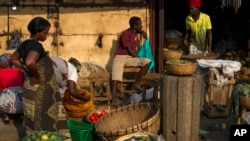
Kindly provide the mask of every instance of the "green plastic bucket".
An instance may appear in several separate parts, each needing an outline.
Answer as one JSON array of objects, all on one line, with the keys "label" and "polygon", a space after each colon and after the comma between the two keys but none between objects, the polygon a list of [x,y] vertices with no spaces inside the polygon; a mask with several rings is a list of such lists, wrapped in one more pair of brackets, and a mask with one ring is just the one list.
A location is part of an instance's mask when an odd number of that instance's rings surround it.
[{"label": "green plastic bucket", "polygon": [[90,123],[86,122],[82,122],[74,120],[67,120],[67,124],[70,132],[70,134],[72,141],[93,141],[93,133],[94,125]]}]

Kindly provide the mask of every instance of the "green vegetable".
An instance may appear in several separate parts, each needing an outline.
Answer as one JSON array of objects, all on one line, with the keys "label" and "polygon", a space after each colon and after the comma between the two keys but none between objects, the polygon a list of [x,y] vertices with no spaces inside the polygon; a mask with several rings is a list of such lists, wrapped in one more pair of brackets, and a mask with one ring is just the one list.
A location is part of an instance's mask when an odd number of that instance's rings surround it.
[{"label": "green vegetable", "polygon": [[169,63],[172,64],[192,64],[192,61],[186,60],[170,60]]}]

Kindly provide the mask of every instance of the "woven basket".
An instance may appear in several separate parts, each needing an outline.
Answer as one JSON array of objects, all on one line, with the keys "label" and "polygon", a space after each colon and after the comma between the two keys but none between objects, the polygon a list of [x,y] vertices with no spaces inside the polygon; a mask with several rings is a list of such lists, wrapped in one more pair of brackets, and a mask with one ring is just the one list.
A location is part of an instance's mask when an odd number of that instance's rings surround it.
[{"label": "woven basket", "polygon": [[128,140],[133,137],[143,136],[147,137],[145,136],[148,136],[148,134],[139,132],[135,132],[137,133],[128,134],[124,136],[122,136],[115,140],[116,141],[123,141],[126,140],[124,141]]},{"label": "woven basket", "polygon": [[250,96],[248,96],[240,95],[239,101],[240,105],[248,110],[250,110]]},{"label": "woven basket", "polygon": [[211,53],[209,54],[205,54],[207,55],[201,54],[197,54],[183,55],[182,54],[181,59],[187,60],[191,60],[204,59],[217,59],[219,56],[219,54],[215,53]]},{"label": "woven basket", "polygon": [[189,61],[187,60],[173,60],[176,62],[174,63],[173,64],[171,59],[170,61],[166,61],[166,69],[167,73],[169,73],[173,75],[190,75],[194,74],[194,73],[196,69],[197,63],[190,61],[192,63],[184,64],[181,62],[185,61]]},{"label": "woven basket", "polygon": [[173,38],[171,39],[165,39],[165,47],[169,49],[174,49],[181,48],[185,45],[184,44],[183,40],[184,42],[183,38]]},{"label": "woven basket", "polygon": [[180,51],[172,50],[164,49],[164,55],[163,53],[164,60],[179,60],[181,57],[183,53],[183,51],[178,50]]},{"label": "woven basket", "polygon": [[140,103],[138,104],[130,105],[112,110],[105,116],[97,121],[95,125],[96,133],[99,135],[103,136],[108,139],[108,140],[113,141],[122,136],[129,134],[135,133],[137,132],[157,134],[159,130],[160,126],[160,111],[159,106],[153,103]]}]

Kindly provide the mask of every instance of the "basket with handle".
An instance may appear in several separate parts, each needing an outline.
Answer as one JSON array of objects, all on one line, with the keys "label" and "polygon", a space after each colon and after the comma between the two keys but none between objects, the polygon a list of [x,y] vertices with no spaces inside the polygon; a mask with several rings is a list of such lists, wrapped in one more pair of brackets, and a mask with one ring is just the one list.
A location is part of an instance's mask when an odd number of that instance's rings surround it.
[{"label": "basket with handle", "polygon": [[103,136],[108,139],[108,140],[113,141],[122,136],[138,132],[147,133],[157,134],[159,130],[160,126],[160,110],[158,104],[153,103],[149,102],[150,103],[145,103],[133,104],[111,110],[108,114],[97,121],[95,125],[95,129],[96,134]]}]

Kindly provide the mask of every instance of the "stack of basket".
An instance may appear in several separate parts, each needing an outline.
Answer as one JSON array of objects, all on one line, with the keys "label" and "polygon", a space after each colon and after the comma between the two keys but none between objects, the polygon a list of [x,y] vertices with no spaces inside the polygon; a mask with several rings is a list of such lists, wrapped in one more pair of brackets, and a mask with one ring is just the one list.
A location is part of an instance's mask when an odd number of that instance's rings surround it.
[{"label": "stack of basket", "polygon": [[173,60],[177,60],[180,59],[183,53],[182,49],[184,45],[183,42],[183,38],[174,38],[172,39],[166,39],[165,41],[164,54],[163,54],[165,62],[166,61],[175,59]]},{"label": "stack of basket", "polygon": [[174,39],[167,39],[165,45],[163,57],[165,62],[164,71],[165,72],[174,75],[190,75],[194,73],[196,67],[196,63],[191,62],[189,63],[185,63],[189,61],[185,60],[180,60],[182,57],[184,53],[184,51],[183,46],[184,48],[183,38],[176,38]]}]

